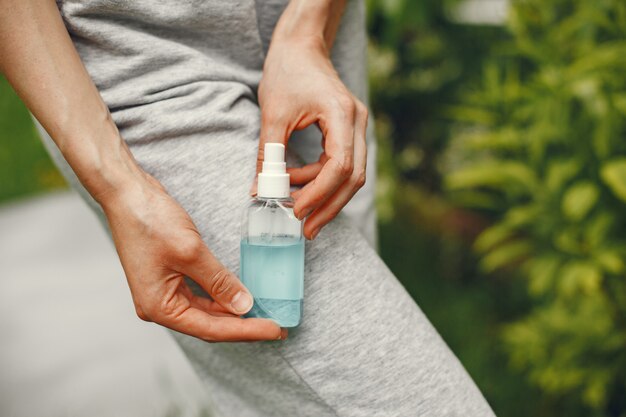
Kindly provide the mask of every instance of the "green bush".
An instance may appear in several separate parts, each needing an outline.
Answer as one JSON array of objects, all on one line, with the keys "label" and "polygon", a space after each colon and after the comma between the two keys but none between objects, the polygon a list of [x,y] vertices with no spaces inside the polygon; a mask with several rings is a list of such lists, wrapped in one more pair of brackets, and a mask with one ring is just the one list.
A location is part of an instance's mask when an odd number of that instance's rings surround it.
[{"label": "green bush", "polygon": [[442,169],[449,154],[448,144],[455,131],[447,113],[451,103],[458,101],[460,92],[466,85],[480,82],[483,57],[489,56],[493,43],[508,35],[501,26],[471,26],[457,23],[451,17],[457,0],[369,0],[368,4],[370,97],[378,135],[378,173],[377,192],[381,256],[423,310],[468,371],[498,415],[512,417],[541,417],[555,415],[541,402],[541,393],[506,366],[507,360],[498,337],[501,323],[525,308],[528,298],[519,282],[491,279],[478,271],[470,246],[473,235],[485,226],[485,219],[451,205],[442,192]]},{"label": "green bush", "polygon": [[626,3],[622,0],[523,0],[513,1],[508,26],[511,36],[495,45],[494,53],[484,59],[481,84],[467,88],[459,106],[451,107],[447,113],[457,122],[454,144],[466,157],[451,163],[455,170],[446,176],[445,183],[455,201],[498,220],[479,236],[474,245],[485,272],[523,276],[533,301],[530,311],[503,327],[502,335],[511,364],[526,373],[530,382],[544,391],[554,401],[568,404],[575,410],[581,403],[596,416],[626,416]]},{"label": "green bush", "polygon": [[390,145],[393,157],[388,166],[382,166],[383,170],[393,169],[400,179],[418,184],[427,191],[436,192],[441,191],[441,179],[439,161],[445,150],[450,136],[450,124],[445,109],[457,98],[460,87],[477,79],[480,73],[481,57],[487,54],[492,44],[502,33],[502,28],[459,25],[450,19],[450,12],[459,0],[369,0],[368,8],[370,44],[369,63],[371,102],[377,123],[381,126],[380,137]]}]

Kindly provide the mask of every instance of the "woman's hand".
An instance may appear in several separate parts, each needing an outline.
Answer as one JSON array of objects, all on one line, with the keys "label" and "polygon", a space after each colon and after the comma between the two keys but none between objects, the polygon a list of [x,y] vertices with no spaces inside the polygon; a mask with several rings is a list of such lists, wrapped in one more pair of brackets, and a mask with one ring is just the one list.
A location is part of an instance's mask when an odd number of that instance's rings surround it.
[{"label": "woman's hand", "polygon": [[[303,11],[308,5],[297,1],[290,3],[277,27],[267,56],[259,89],[259,100],[262,117],[257,172],[261,169],[265,142],[278,142],[286,144],[292,132],[316,123],[323,134],[323,151],[318,161],[300,168],[289,169],[292,184],[304,186],[294,194],[295,202],[294,213],[300,219],[307,217],[304,228],[304,235],[310,239],[315,238],[322,227],[332,220],[364,184],[367,158],[366,133],[368,114],[366,106],[351,94],[338,76],[329,57],[329,37],[333,38],[338,19],[331,3],[324,9],[317,5],[315,10],[308,14]],[[323,20],[325,10],[336,19],[334,29],[322,24],[317,34],[302,34],[296,23],[302,14],[309,24],[316,16]],[[313,33],[316,28],[304,27]]]},{"label": "woman's hand", "polygon": [[[141,185],[136,181],[129,190],[114,197],[106,196],[101,200],[117,250],[128,280],[137,314],[143,320],[152,321],[169,328],[210,342],[225,341],[251,341],[284,339],[287,333],[272,321],[263,319],[243,319],[238,316],[245,313],[252,307],[253,298],[237,277],[225,268],[211,253],[202,240],[190,217],[165,191],[155,179],[145,174],[146,181]],[[194,295],[183,279],[186,275],[199,284],[214,300]]]},{"label": "woman's hand", "polygon": [[[31,111],[51,136],[85,188],[103,208],[108,220],[117,251],[127,276],[137,313],[142,318],[207,341],[274,340],[286,337],[286,332],[269,320],[239,318],[252,307],[252,299],[242,283],[213,256],[203,242],[190,217],[165,191],[159,183],[141,170],[119,133],[106,106],[76,52],[55,2],[30,0],[6,0],[1,3],[3,11],[0,16],[0,70],[7,78]],[[210,294],[213,300],[194,295],[183,280],[188,275]]]}]

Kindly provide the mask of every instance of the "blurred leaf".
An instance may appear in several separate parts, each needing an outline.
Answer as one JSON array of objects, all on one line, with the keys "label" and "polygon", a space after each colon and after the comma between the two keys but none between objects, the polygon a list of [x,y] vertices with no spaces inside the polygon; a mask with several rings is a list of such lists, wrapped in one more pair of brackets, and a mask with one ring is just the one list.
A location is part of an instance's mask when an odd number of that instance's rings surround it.
[{"label": "blurred leaf", "polygon": [[511,227],[519,228],[519,227],[528,225],[534,223],[540,213],[538,206],[531,204],[526,205],[521,205],[510,209],[505,215],[504,222]]},{"label": "blurred leaf", "polygon": [[529,290],[532,295],[542,295],[552,288],[556,274],[561,263],[561,261],[558,257],[547,255],[545,256],[537,257],[529,261],[528,266],[529,270],[528,274],[530,281]]},{"label": "blurred leaf", "polygon": [[423,161],[424,157],[424,151],[420,148],[413,145],[408,145],[400,154],[397,158],[397,162],[401,168],[405,170],[409,170],[416,169],[421,162]]},{"label": "blurred leaf", "polygon": [[582,261],[571,261],[563,266],[559,274],[559,291],[566,296],[572,296],[578,291],[585,293],[590,293],[598,291],[602,277],[601,271],[593,264]]},{"label": "blurred leaf", "polygon": [[508,224],[502,223],[498,223],[491,226],[483,231],[474,242],[474,248],[479,252],[486,252],[494,246],[499,244],[506,240],[510,239],[514,235],[514,230]]},{"label": "blurred leaf", "polygon": [[585,402],[596,407],[604,405],[607,395],[607,386],[609,385],[611,378],[610,372],[604,371],[597,371],[599,372],[594,372],[586,379],[586,386],[584,390],[583,395]]},{"label": "blurred leaf", "polygon": [[605,163],[602,167],[600,173],[602,179],[615,195],[623,201],[626,202],[626,158],[621,158]]},{"label": "blurred leaf", "polygon": [[516,240],[518,241],[509,242],[496,247],[483,257],[481,264],[483,268],[486,272],[491,272],[497,269],[509,266],[525,259],[532,251],[532,246],[529,242],[522,240]]},{"label": "blurred leaf", "polygon": [[625,266],[624,261],[620,255],[617,251],[609,250],[607,249],[595,254],[594,258],[598,266],[607,272],[613,274],[622,274],[625,270]]},{"label": "blurred leaf", "polygon": [[585,238],[590,247],[599,247],[605,241],[610,230],[614,223],[615,218],[612,214],[606,211],[604,211],[592,217],[587,223],[584,230]]},{"label": "blurred leaf", "polygon": [[549,162],[546,177],[546,185],[550,191],[554,192],[560,189],[579,172],[583,165],[577,160],[572,158],[570,159],[558,159]]},{"label": "blurred leaf", "polygon": [[482,132],[477,132],[470,134],[463,138],[464,143],[467,148],[477,150],[485,149],[500,150],[515,150],[520,148],[523,144],[523,140],[519,132],[513,129],[502,129],[502,130]]},{"label": "blurred leaf", "polygon": [[579,228],[575,226],[572,226],[554,231],[553,238],[553,243],[556,248],[565,253],[575,255],[581,255],[582,247],[580,232]]},{"label": "blurred leaf", "polygon": [[613,98],[613,102],[616,108],[618,109],[622,116],[626,116],[626,94],[614,94]]},{"label": "blurred leaf", "polygon": [[380,82],[381,79],[387,79],[397,67],[397,57],[396,52],[390,49],[375,45],[370,43],[368,50],[368,66],[370,79],[372,83]]},{"label": "blurred leaf", "polygon": [[599,195],[599,191],[595,184],[590,181],[579,181],[570,187],[565,193],[563,198],[561,207],[563,212],[566,217],[573,221],[579,221],[584,218],[597,202]]},{"label": "blurred leaf", "polygon": [[615,42],[607,42],[598,46],[574,63],[569,69],[570,76],[576,76],[580,74],[593,73],[604,68],[612,68],[616,66],[621,66],[626,69],[626,41],[617,41]]},{"label": "blurred leaf", "polygon": [[456,106],[452,107],[448,107],[447,111],[447,115],[457,120],[468,122],[472,122],[484,124],[489,125],[493,124],[494,119],[494,115],[490,112],[486,110],[475,107],[469,107]]},{"label": "blurred leaf", "polygon": [[447,187],[451,189],[458,189],[476,187],[491,187],[506,190],[510,187],[521,186],[525,191],[529,192],[536,186],[536,177],[533,171],[529,167],[522,163],[510,161],[505,162],[493,161],[464,168],[447,176],[446,181]]}]

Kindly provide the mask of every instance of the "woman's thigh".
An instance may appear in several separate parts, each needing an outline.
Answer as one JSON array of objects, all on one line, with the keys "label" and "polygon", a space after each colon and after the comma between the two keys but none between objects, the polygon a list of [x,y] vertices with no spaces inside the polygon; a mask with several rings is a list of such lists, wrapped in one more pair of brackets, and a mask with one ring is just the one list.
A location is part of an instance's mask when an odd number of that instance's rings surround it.
[{"label": "woman's thigh", "polygon": [[[300,327],[292,331],[285,342],[209,344],[178,333],[173,334],[199,374],[207,384],[214,403],[225,416],[409,416],[413,415],[488,416],[492,412],[461,365],[404,289],[361,235],[341,215],[327,226],[315,241],[307,242],[306,252],[304,318]],[[227,129],[131,144],[132,152],[141,166],[165,185],[171,195],[189,212],[208,246],[227,267],[237,273],[239,269],[240,214],[254,173],[258,119],[258,108],[251,102],[240,107],[242,124]]]},{"label": "woman's thigh", "polygon": [[[401,285],[358,231],[341,215],[322,231],[315,241],[306,243],[304,318],[302,325],[291,333],[287,341],[246,344],[209,344],[178,333],[173,334],[208,387],[215,404],[224,416],[393,416],[430,415],[491,416],[489,407],[463,368]],[[208,246],[227,267],[238,273],[241,214],[254,175],[260,118],[255,96],[255,82],[239,82],[260,77],[259,69],[245,69],[240,78],[234,71],[228,81],[213,77],[193,77],[193,81],[157,92],[158,96],[134,106],[111,106],[113,116],[138,163],[165,186],[169,193],[188,211]],[[70,171],[57,153],[57,160],[71,177]]]},{"label": "woman's thigh", "polygon": [[[484,416],[490,414],[488,406],[460,364],[401,285],[359,233],[341,215],[326,227],[315,241],[307,243],[306,251],[304,316],[302,325],[291,333],[287,341],[249,344],[210,344],[179,334],[174,335],[198,371],[209,385],[214,401],[222,412],[227,416],[312,415],[373,416],[443,415]],[[190,214],[207,244],[224,265],[237,273],[239,269],[239,250],[241,214],[254,175],[260,111],[255,103],[243,94],[238,101],[236,122],[202,133],[163,137],[157,140],[130,142],[131,150],[141,166],[165,185],[168,191]],[[229,96],[235,93],[216,85],[218,90]]]}]

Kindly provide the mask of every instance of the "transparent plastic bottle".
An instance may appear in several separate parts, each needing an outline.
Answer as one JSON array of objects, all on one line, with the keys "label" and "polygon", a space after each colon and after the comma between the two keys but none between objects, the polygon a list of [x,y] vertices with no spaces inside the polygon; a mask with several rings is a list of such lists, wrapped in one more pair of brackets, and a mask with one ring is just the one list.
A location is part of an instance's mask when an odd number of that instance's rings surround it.
[{"label": "transparent plastic bottle", "polygon": [[293,215],[293,201],[289,195],[289,176],[286,172],[283,145],[271,143],[265,145],[265,159],[262,173],[259,174],[257,197],[251,200],[244,211],[244,218],[242,223],[241,256],[241,266],[240,275],[244,284],[254,296],[254,305],[247,317],[269,318],[286,328],[295,327],[300,324],[302,313],[304,274],[304,240],[302,234],[302,222]]}]

